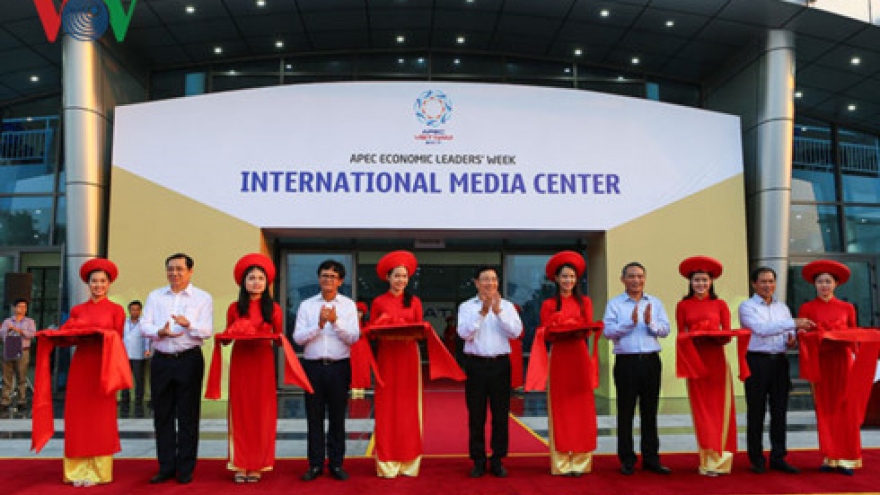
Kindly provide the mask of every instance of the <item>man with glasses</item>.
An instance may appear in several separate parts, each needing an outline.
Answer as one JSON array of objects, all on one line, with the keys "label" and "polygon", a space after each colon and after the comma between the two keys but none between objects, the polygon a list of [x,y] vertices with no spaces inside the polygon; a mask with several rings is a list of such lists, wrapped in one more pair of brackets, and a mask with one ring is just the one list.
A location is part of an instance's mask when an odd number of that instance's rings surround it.
[{"label": "man with glasses", "polygon": [[[320,293],[302,302],[298,309],[293,337],[295,342],[304,347],[302,364],[315,393],[305,393],[307,423],[307,450],[309,469],[302,476],[302,481],[312,481],[323,474],[324,459],[327,458],[330,475],[341,482],[349,478],[342,466],[345,452],[345,421],[348,393],[351,377],[350,346],[358,340],[360,333],[356,305],[351,299],[338,293],[344,281],[345,268],[339,261],[326,260],[319,265],[317,270]],[[326,436],[324,430],[324,417],[329,416],[329,424]]]},{"label": "man with glasses", "polygon": [[489,265],[476,269],[474,283],[478,292],[476,296],[459,305],[457,332],[464,341],[464,360],[466,376],[465,393],[468,412],[469,442],[469,455],[474,464],[470,475],[475,478],[483,476],[486,471],[486,447],[485,430],[487,402],[492,415],[490,472],[497,477],[507,477],[507,472],[501,461],[508,453],[511,365],[509,357],[511,348],[508,340],[519,338],[523,328],[519,315],[512,303],[501,298],[499,291],[499,279],[497,270]]}]

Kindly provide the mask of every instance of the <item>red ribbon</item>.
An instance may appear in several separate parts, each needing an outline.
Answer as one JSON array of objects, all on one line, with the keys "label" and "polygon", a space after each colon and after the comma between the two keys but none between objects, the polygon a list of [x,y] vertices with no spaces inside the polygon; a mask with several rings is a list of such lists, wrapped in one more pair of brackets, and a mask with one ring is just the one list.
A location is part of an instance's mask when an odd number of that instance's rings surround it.
[{"label": "red ribbon", "polygon": [[[409,322],[399,317],[393,318],[387,314],[382,314],[363,330],[371,338],[383,338],[381,330],[390,330],[420,327],[421,331],[420,337],[424,338],[427,343],[429,358],[429,375],[431,380],[442,378],[448,378],[458,381],[464,381],[466,376],[432,327],[429,322]],[[383,386],[380,378],[377,374],[377,383]]]},{"label": "red ribbon", "polygon": [[592,349],[590,357],[591,371],[590,376],[586,377],[590,382],[591,388],[597,388],[599,383],[598,348],[597,342],[605,323],[601,321],[590,322],[580,318],[565,317],[560,313],[556,313],[551,317],[546,326],[538,327],[534,338],[526,376],[525,391],[543,391],[546,387],[548,372],[548,355],[545,342],[563,338],[582,332],[586,334],[586,338],[590,339]]},{"label": "red ribbon", "polygon": [[695,339],[704,339],[722,346],[729,342],[730,338],[737,338],[737,353],[739,372],[738,377],[742,382],[750,376],[750,371],[745,357],[752,332],[747,329],[737,329],[729,330],[719,328],[718,324],[708,320],[703,320],[689,327],[686,332],[679,331],[677,336],[676,355],[676,375],[680,378],[698,378],[706,376],[710,371],[706,367],[695,344]]}]

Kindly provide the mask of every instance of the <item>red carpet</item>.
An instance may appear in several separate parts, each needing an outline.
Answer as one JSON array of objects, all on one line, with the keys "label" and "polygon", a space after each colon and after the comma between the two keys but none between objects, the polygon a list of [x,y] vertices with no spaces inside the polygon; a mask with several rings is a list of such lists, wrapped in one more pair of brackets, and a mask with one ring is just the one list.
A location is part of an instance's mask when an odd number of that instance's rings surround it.
[{"label": "red carpet", "polygon": [[84,493],[88,495],[151,495],[162,494],[215,495],[219,493],[259,493],[269,495],[288,495],[295,492],[347,495],[377,494],[390,495],[445,495],[456,494],[479,495],[606,495],[610,494],[645,495],[735,495],[846,493],[876,493],[880,484],[880,450],[867,450],[864,457],[865,469],[859,470],[854,477],[821,473],[816,469],[821,459],[817,451],[792,452],[788,461],[805,469],[799,476],[772,472],[759,476],[749,472],[746,455],[742,453],[737,456],[733,475],[714,478],[703,477],[696,473],[697,454],[663,454],[663,461],[676,471],[668,477],[639,471],[629,477],[619,475],[617,458],[608,455],[596,456],[594,473],[578,478],[549,476],[547,456],[514,456],[505,461],[511,475],[504,480],[488,476],[476,480],[468,477],[470,462],[464,457],[430,457],[424,459],[421,474],[418,478],[379,479],[375,475],[374,460],[364,458],[347,459],[345,466],[352,476],[347,482],[338,482],[326,476],[306,485],[297,478],[308,466],[304,459],[278,460],[275,472],[266,473],[262,482],[250,485],[234,485],[223,460],[199,460],[193,484],[179,485],[174,481],[152,486],[146,481],[155,473],[156,461],[123,459],[115,461],[115,480],[112,484],[80,490],[61,483],[61,461],[57,459],[0,459],[2,494],[43,495],[62,493]]},{"label": "red carpet", "polygon": [[[424,419],[424,452],[425,456],[436,455],[461,455],[466,457],[468,453],[468,417],[463,388],[461,383],[454,387],[448,383],[437,381],[426,387],[423,397]],[[529,430],[514,419],[509,417],[509,453],[514,454],[547,454],[547,446]],[[488,419],[486,438],[488,447],[490,438]]]}]

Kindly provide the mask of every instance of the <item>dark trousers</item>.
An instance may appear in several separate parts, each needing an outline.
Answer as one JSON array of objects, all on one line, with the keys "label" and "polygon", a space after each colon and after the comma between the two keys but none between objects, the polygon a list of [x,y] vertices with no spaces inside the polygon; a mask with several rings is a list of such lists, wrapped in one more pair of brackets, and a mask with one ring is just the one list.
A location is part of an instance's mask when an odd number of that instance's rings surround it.
[{"label": "dark trousers", "polygon": [[747,405],[747,446],[749,458],[753,465],[765,465],[762,442],[764,421],[768,400],[770,411],[770,440],[771,444],[770,459],[771,463],[783,460],[787,453],[786,444],[786,415],[791,384],[789,372],[789,363],[785,353],[771,354],[748,352],[746,358],[751,374],[744,382]]},{"label": "dark trousers", "polygon": [[[136,360],[132,359],[130,362],[135,393],[135,399],[136,403],[143,403],[144,399],[144,394],[146,370],[147,361],[143,359]],[[124,402],[129,402],[130,398],[129,388],[121,392],[121,400]]]},{"label": "dark trousers", "polygon": [[204,372],[204,359],[200,348],[193,348],[180,354],[176,357],[155,352],[151,364],[151,401],[154,411],[154,426],[156,433],[157,455],[160,473],[192,474],[196,463],[198,442],[202,384]]},{"label": "dark trousers", "polygon": [[638,458],[634,452],[633,425],[635,410],[637,403],[640,412],[641,426],[641,435],[640,447],[643,459],[643,465],[659,465],[659,441],[657,419],[662,367],[661,361],[657,353],[647,354],[617,354],[613,372],[617,395],[617,451],[620,462],[627,466],[634,466]]},{"label": "dark trousers", "polygon": [[[305,360],[301,363],[314,390],[314,394],[305,393],[305,402],[307,418],[307,454],[310,468],[323,468],[325,456],[328,460],[329,467],[342,467],[345,451],[345,421],[349,389],[351,380],[351,367],[349,359],[325,363],[321,360]],[[328,418],[329,424],[326,436],[324,429],[324,418]]]},{"label": "dark trousers", "polygon": [[510,388],[511,370],[510,361],[507,355],[502,355],[495,358],[481,358],[465,354],[465,370],[467,377],[465,385],[465,395],[468,412],[469,444],[469,456],[475,462],[486,462],[486,452],[485,425],[487,418],[487,404],[491,413],[491,439],[492,459],[500,460],[508,455],[509,433],[508,418],[510,410]]}]

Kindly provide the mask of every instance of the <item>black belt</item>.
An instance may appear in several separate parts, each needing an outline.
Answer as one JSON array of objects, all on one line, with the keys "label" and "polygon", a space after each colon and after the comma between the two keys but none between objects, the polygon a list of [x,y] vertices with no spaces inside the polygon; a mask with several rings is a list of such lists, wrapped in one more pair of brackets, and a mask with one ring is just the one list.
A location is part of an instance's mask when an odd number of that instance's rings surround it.
[{"label": "black belt", "polygon": [[503,354],[495,356],[482,356],[471,354],[465,354],[470,359],[480,361],[485,361],[489,362],[509,359],[509,354]]},{"label": "black belt", "polygon": [[776,353],[771,353],[752,351],[748,351],[747,356],[772,360],[781,359],[786,358],[786,352]]},{"label": "black belt", "polygon": [[626,358],[636,360],[644,360],[653,358],[658,356],[658,352],[653,352],[649,353],[632,353],[618,354],[616,355],[617,359],[624,359]]},{"label": "black belt", "polygon": [[185,357],[197,354],[201,354],[201,347],[194,347],[189,349],[182,351],[171,353],[162,352],[154,349],[154,356],[157,357],[172,359],[176,359]]},{"label": "black belt", "polygon": [[303,359],[305,361],[317,364],[326,365],[331,365],[339,363],[342,363],[350,361],[350,358],[335,359],[325,358],[319,358],[315,359]]}]

